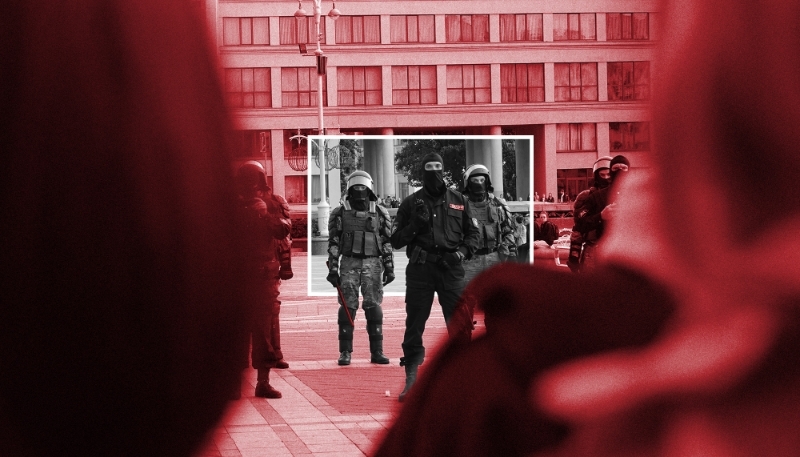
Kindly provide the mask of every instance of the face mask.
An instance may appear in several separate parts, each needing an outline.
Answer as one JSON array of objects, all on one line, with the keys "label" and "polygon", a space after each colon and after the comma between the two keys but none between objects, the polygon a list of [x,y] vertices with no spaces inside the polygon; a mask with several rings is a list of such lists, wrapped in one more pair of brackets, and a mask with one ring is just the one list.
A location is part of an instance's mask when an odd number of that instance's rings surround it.
[{"label": "face mask", "polygon": [[481,194],[485,192],[486,190],[486,184],[484,183],[478,183],[470,181],[469,184],[469,191],[472,193],[477,194]]},{"label": "face mask", "polygon": [[442,170],[425,170],[423,174],[423,182],[424,188],[430,195],[434,196],[438,196],[442,194],[445,189],[444,185],[443,172]]},{"label": "face mask", "polygon": [[365,189],[358,191],[354,189],[350,189],[350,199],[354,206],[358,206],[357,210],[358,209],[363,209],[369,196],[369,189]]}]

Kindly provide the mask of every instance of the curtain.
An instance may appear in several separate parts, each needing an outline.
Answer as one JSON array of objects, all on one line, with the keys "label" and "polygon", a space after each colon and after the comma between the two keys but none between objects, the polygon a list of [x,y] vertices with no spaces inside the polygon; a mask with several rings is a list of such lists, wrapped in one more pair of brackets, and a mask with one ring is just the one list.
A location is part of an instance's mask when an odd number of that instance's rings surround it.
[{"label": "curtain", "polygon": [[583,63],[581,66],[581,81],[580,85],[581,89],[581,96],[577,99],[582,100],[598,100],[597,77],[597,63]]},{"label": "curtain", "polygon": [[553,14],[553,37],[554,41],[564,41],[568,39],[568,23],[567,14]]},{"label": "curtain", "polygon": [[445,15],[446,29],[446,42],[457,42],[461,41],[461,20],[459,15]]},{"label": "curtain", "polygon": [[556,124],[556,151],[569,151],[570,140],[570,135],[569,124]]},{"label": "curtain", "polygon": [[390,43],[403,43],[408,42],[407,20],[408,16],[400,16],[392,15],[390,18]]},{"label": "curtain", "polygon": [[621,17],[620,13],[606,13],[607,31],[607,40],[621,40]]},{"label": "curtain", "polygon": [[240,45],[239,18],[234,18],[225,17],[223,20],[223,45]]},{"label": "curtain", "polygon": [[477,42],[489,42],[489,15],[473,15],[472,18],[473,27],[472,30],[472,41]]},{"label": "curtain", "polygon": [[362,43],[380,43],[380,16],[366,16],[362,18],[363,22],[363,34]]},{"label": "curtain", "polygon": [[584,14],[580,14],[580,40],[596,40],[596,21],[595,14],[591,13]]},{"label": "curtain", "polygon": [[648,13],[633,13],[632,17],[633,27],[633,39],[642,40],[649,40],[649,22]]},{"label": "curtain", "polygon": [[517,90],[515,64],[501,64],[500,69],[501,95],[501,103],[513,103],[517,101]]},{"label": "curtain", "polygon": [[269,44],[269,18],[265,17],[258,17],[253,19],[253,32],[252,43],[255,45],[265,45]]},{"label": "curtain", "polygon": [[529,41],[543,41],[543,21],[542,14],[526,14],[526,25],[527,35],[526,39]]},{"label": "curtain", "polygon": [[518,37],[516,33],[517,24],[517,20],[520,15],[502,14],[500,16],[500,41],[503,42],[517,41]]},{"label": "curtain", "polygon": [[634,67],[634,78],[635,92],[634,97],[638,100],[646,100],[650,98],[649,87],[650,89],[650,75],[649,68],[650,70],[649,62],[635,62]]},{"label": "curtain", "polygon": [[555,101],[570,101],[570,64],[566,63],[555,63],[554,66]]},{"label": "curtain", "polygon": [[581,126],[581,134],[580,132],[581,139],[580,150],[585,151],[597,151],[596,128],[596,124],[592,123],[582,123]]},{"label": "curtain", "polygon": [[422,15],[418,17],[418,30],[419,42],[426,43],[435,43],[435,22],[434,15]]}]

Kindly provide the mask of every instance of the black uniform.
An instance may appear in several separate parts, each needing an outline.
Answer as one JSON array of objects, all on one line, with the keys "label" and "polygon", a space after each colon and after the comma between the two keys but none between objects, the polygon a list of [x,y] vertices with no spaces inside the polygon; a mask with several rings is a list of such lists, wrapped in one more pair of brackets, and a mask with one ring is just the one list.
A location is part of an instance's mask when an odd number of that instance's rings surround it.
[{"label": "black uniform", "polygon": [[[478,249],[479,237],[477,222],[472,216],[468,201],[459,193],[448,188],[441,197],[434,198],[421,189],[405,199],[399,207],[393,226],[391,240],[393,248],[398,249],[406,245],[409,263],[406,269],[406,329],[402,345],[404,354],[401,365],[419,365],[424,361],[425,350],[422,340],[425,324],[430,314],[435,292],[438,296],[446,322],[449,322],[465,284],[463,266],[459,263],[451,264],[446,261],[453,258],[452,254],[458,251],[467,259]],[[427,227],[420,227],[412,222],[418,212],[426,209],[430,215]]]}]

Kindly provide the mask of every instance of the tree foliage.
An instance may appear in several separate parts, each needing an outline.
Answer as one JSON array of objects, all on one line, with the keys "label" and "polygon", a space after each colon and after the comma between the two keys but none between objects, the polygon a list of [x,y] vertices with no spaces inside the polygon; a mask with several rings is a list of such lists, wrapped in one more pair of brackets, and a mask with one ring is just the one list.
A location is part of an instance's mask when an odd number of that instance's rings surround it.
[{"label": "tree foliage", "polygon": [[340,174],[341,188],[342,195],[346,194],[347,188],[346,177],[356,170],[363,169],[363,147],[360,141],[352,139],[339,139]]},{"label": "tree foliage", "polygon": [[[424,140],[409,140],[400,152],[396,154],[395,161],[396,169],[406,176],[411,186],[420,187],[422,183],[423,172],[422,163],[422,158],[430,152],[435,152],[442,156],[443,162],[443,173],[446,185],[459,189],[463,187],[462,176],[466,166],[466,140],[450,140],[426,139]],[[513,199],[517,199],[516,184],[516,158],[513,140],[502,140],[503,168],[503,182],[505,191],[510,194]],[[520,196],[525,197],[527,190],[523,190]]]},{"label": "tree foliage", "polygon": [[443,158],[443,174],[446,185],[450,187],[461,187],[461,176],[465,168],[466,144],[464,140],[450,140],[427,139],[423,140],[410,140],[404,145],[403,149],[396,154],[395,159],[396,169],[405,175],[411,186],[422,187],[423,169],[422,159],[430,152],[438,153]]}]

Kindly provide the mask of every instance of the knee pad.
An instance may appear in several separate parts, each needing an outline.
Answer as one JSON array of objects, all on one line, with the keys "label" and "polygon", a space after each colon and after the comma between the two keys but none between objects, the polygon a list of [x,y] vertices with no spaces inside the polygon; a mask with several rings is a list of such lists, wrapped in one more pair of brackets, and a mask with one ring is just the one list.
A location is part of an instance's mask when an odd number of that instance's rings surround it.
[{"label": "knee pad", "polygon": [[345,325],[350,326],[352,322],[348,318],[347,311],[348,311],[351,319],[355,321],[357,309],[347,308],[346,311],[344,306],[340,306],[339,309],[337,322],[339,326]]},{"label": "knee pad", "polygon": [[365,316],[367,321],[370,322],[381,323],[383,319],[383,312],[381,306],[375,306],[373,307],[364,309]]}]

